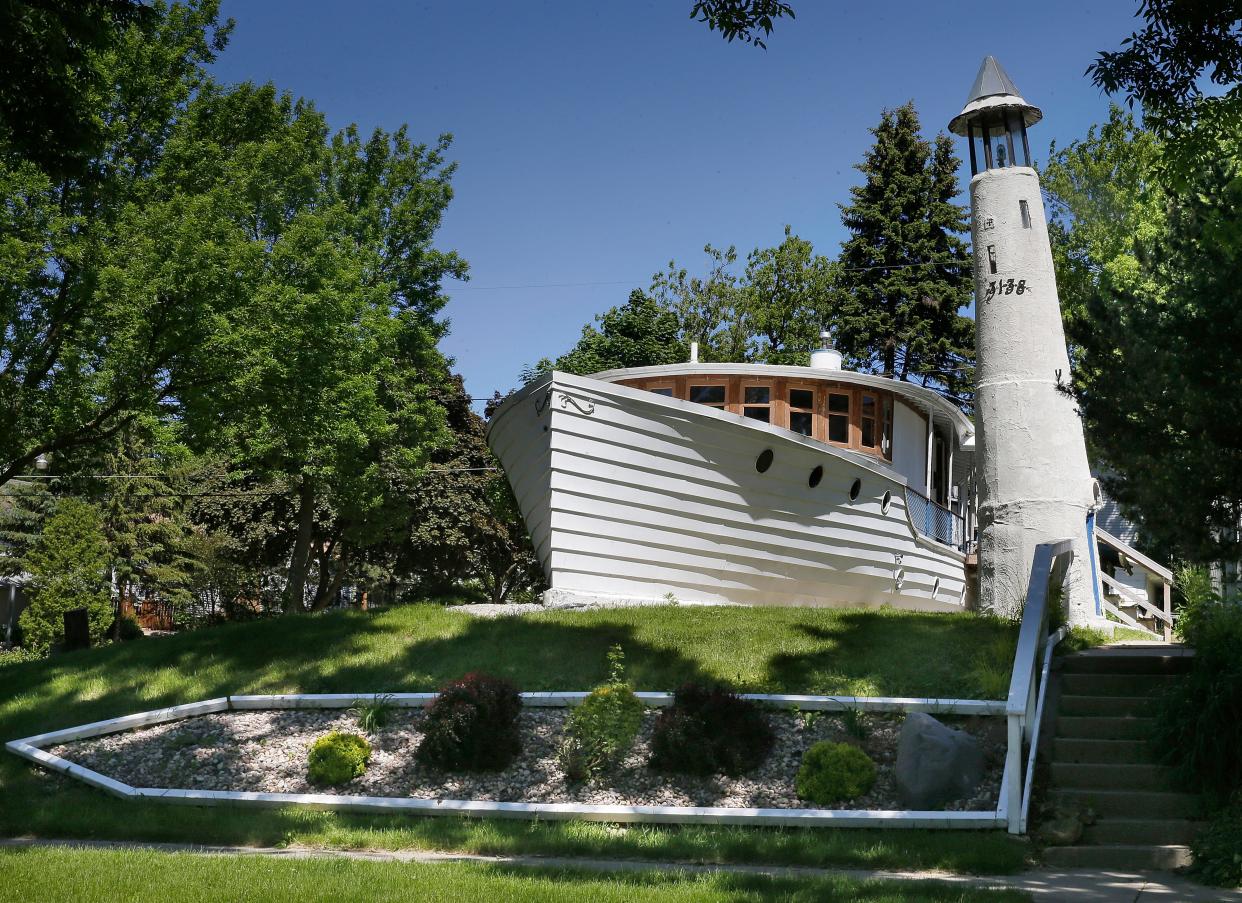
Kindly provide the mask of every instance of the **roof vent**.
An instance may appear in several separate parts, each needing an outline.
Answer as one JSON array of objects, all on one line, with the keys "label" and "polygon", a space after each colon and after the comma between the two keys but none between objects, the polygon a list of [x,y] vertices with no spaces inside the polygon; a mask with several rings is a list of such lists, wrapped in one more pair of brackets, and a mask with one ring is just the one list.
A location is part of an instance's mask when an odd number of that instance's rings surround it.
[{"label": "roof vent", "polygon": [[821,333],[822,347],[812,351],[810,359],[810,367],[815,369],[830,370],[842,370],[842,354],[833,347],[833,337],[830,330],[825,329]]}]

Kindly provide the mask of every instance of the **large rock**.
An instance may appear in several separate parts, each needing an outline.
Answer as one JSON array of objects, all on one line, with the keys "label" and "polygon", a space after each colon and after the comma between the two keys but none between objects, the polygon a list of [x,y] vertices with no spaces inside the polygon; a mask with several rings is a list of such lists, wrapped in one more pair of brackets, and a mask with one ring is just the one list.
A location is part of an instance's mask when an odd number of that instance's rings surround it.
[{"label": "large rock", "polygon": [[895,776],[899,799],[906,809],[923,810],[939,809],[949,802],[971,796],[982,780],[984,772],[984,755],[979,742],[970,734],[949,728],[925,713],[912,713],[905,719],[899,739]]}]

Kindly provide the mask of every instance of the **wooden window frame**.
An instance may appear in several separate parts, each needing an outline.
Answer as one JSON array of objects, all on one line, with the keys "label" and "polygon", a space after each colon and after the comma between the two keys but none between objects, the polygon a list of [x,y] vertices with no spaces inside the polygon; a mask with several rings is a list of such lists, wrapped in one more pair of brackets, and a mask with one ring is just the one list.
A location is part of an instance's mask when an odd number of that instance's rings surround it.
[{"label": "wooden window frame", "polygon": [[684,400],[691,401],[689,394],[691,387],[723,386],[725,390],[725,400],[722,407],[712,404],[704,404],[704,406],[733,413],[739,413],[737,401],[737,380],[728,376],[720,377],[705,376],[703,377],[685,377],[684,384],[679,385],[680,393],[679,397]]},{"label": "wooden window frame", "polygon": [[[790,379],[785,380],[781,398],[785,408],[784,427],[789,430],[793,412],[808,412],[812,413],[812,431],[810,438],[826,442],[827,422],[826,414],[820,413],[826,409],[826,394],[824,384],[820,382]],[[812,408],[794,407],[788,398],[792,391],[810,391],[812,395]]]},{"label": "wooden window frame", "polygon": [[[763,378],[735,375],[704,375],[633,379],[619,382],[623,385],[646,390],[670,389],[674,398],[688,401],[691,386],[724,386],[725,400],[723,406],[703,405],[744,417],[746,387],[764,387],[769,389],[769,424],[789,430],[791,411],[804,411],[808,409],[791,407],[788,396],[791,390],[804,390],[813,392],[814,406],[811,411],[813,419],[812,438],[833,447],[846,449],[891,463],[893,455],[892,442],[898,399],[895,393],[879,388],[811,379],[787,378]],[[849,399],[848,442],[836,442],[828,438],[829,412],[828,407],[829,395],[845,395]],[[862,446],[862,399],[865,394],[876,398],[875,429],[876,446]],[[886,434],[890,440],[887,454],[883,448]]]},{"label": "wooden window frame", "polygon": [[[781,426],[777,401],[776,385],[777,381],[747,378],[739,378],[738,395],[738,407],[736,412],[744,417],[746,408],[768,408],[768,415],[768,425]],[[764,388],[768,390],[768,402],[764,404],[746,403],[746,390],[750,388]]]},{"label": "wooden window frame", "polygon": [[[834,447],[852,449],[857,448],[856,431],[854,421],[858,406],[855,399],[855,392],[852,387],[836,384],[825,384],[824,389],[824,399],[822,408],[824,421],[824,442]],[[829,421],[834,414],[828,409],[831,395],[843,395],[848,398],[849,408],[846,413],[847,433],[847,439],[844,443],[829,439]]]}]

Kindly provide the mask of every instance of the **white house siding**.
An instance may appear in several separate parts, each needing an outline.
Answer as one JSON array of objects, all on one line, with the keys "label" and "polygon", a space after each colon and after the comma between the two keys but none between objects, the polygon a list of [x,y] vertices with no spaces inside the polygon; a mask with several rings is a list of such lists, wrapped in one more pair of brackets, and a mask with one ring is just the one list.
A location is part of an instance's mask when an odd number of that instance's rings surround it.
[{"label": "white house siding", "polygon": [[893,468],[904,477],[911,487],[924,495],[930,495],[927,491],[927,467],[926,417],[899,399],[895,404],[893,431]]},{"label": "white house siding", "polygon": [[[893,605],[905,608],[958,609],[965,583],[961,555],[915,535],[905,516],[903,483],[883,467],[785,431],[734,415],[587,378],[558,375],[528,389],[498,412],[489,431],[489,443],[505,465],[549,576],[550,600],[661,601],[670,593],[682,602],[788,605]],[[775,455],[771,468],[761,475],[754,466],[759,453],[770,448]],[[821,484],[809,489],[808,476],[817,464],[825,467]],[[858,500],[851,504],[847,494],[855,477],[863,481]],[[892,493],[888,514],[880,513],[884,491]],[[534,404],[546,397],[550,403],[537,414]]]}]

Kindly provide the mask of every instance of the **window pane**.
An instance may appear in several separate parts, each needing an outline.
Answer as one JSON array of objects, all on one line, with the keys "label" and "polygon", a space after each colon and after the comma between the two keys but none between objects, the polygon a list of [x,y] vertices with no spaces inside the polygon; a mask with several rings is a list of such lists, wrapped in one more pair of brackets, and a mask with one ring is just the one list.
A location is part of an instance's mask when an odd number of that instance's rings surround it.
[{"label": "window pane", "polygon": [[747,407],[743,409],[746,417],[766,422],[770,422],[770,407]]},{"label": "window pane", "polygon": [[828,431],[828,438],[832,442],[847,444],[849,440],[849,424],[848,417],[844,415],[831,415],[829,418]]},{"label": "window pane", "polygon": [[689,390],[689,401],[704,404],[725,404],[725,387],[721,385],[707,385],[705,386],[691,386]]},{"label": "window pane", "polygon": [[792,411],[790,414],[790,430],[805,436],[811,436],[813,425],[813,415],[809,412]]},{"label": "window pane", "polygon": [[789,393],[789,403],[792,407],[809,409],[814,407],[814,390],[791,389]]},{"label": "window pane", "polygon": [[829,410],[832,412],[838,412],[848,414],[850,405],[850,396],[847,394],[837,394],[833,393],[829,395]]},{"label": "window pane", "polygon": [[876,413],[876,396],[868,394],[861,395],[862,415],[865,418],[874,418]]},{"label": "window pane", "polygon": [[768,404],[770,401],[770,387],[764,386],[747,386],[744,390],[744,401],[748,404]]},{"label": "window pane", "polygon": [[863,418],[861,422],[861,446],[870,448],[875,446],[875,419]]},{"label": "window pane", "polygon": [[672,388],[664,387],[659,388],[655,388],[651,390],[653,394],[655,394],[667,397],[671,397],[673,393]]}]

